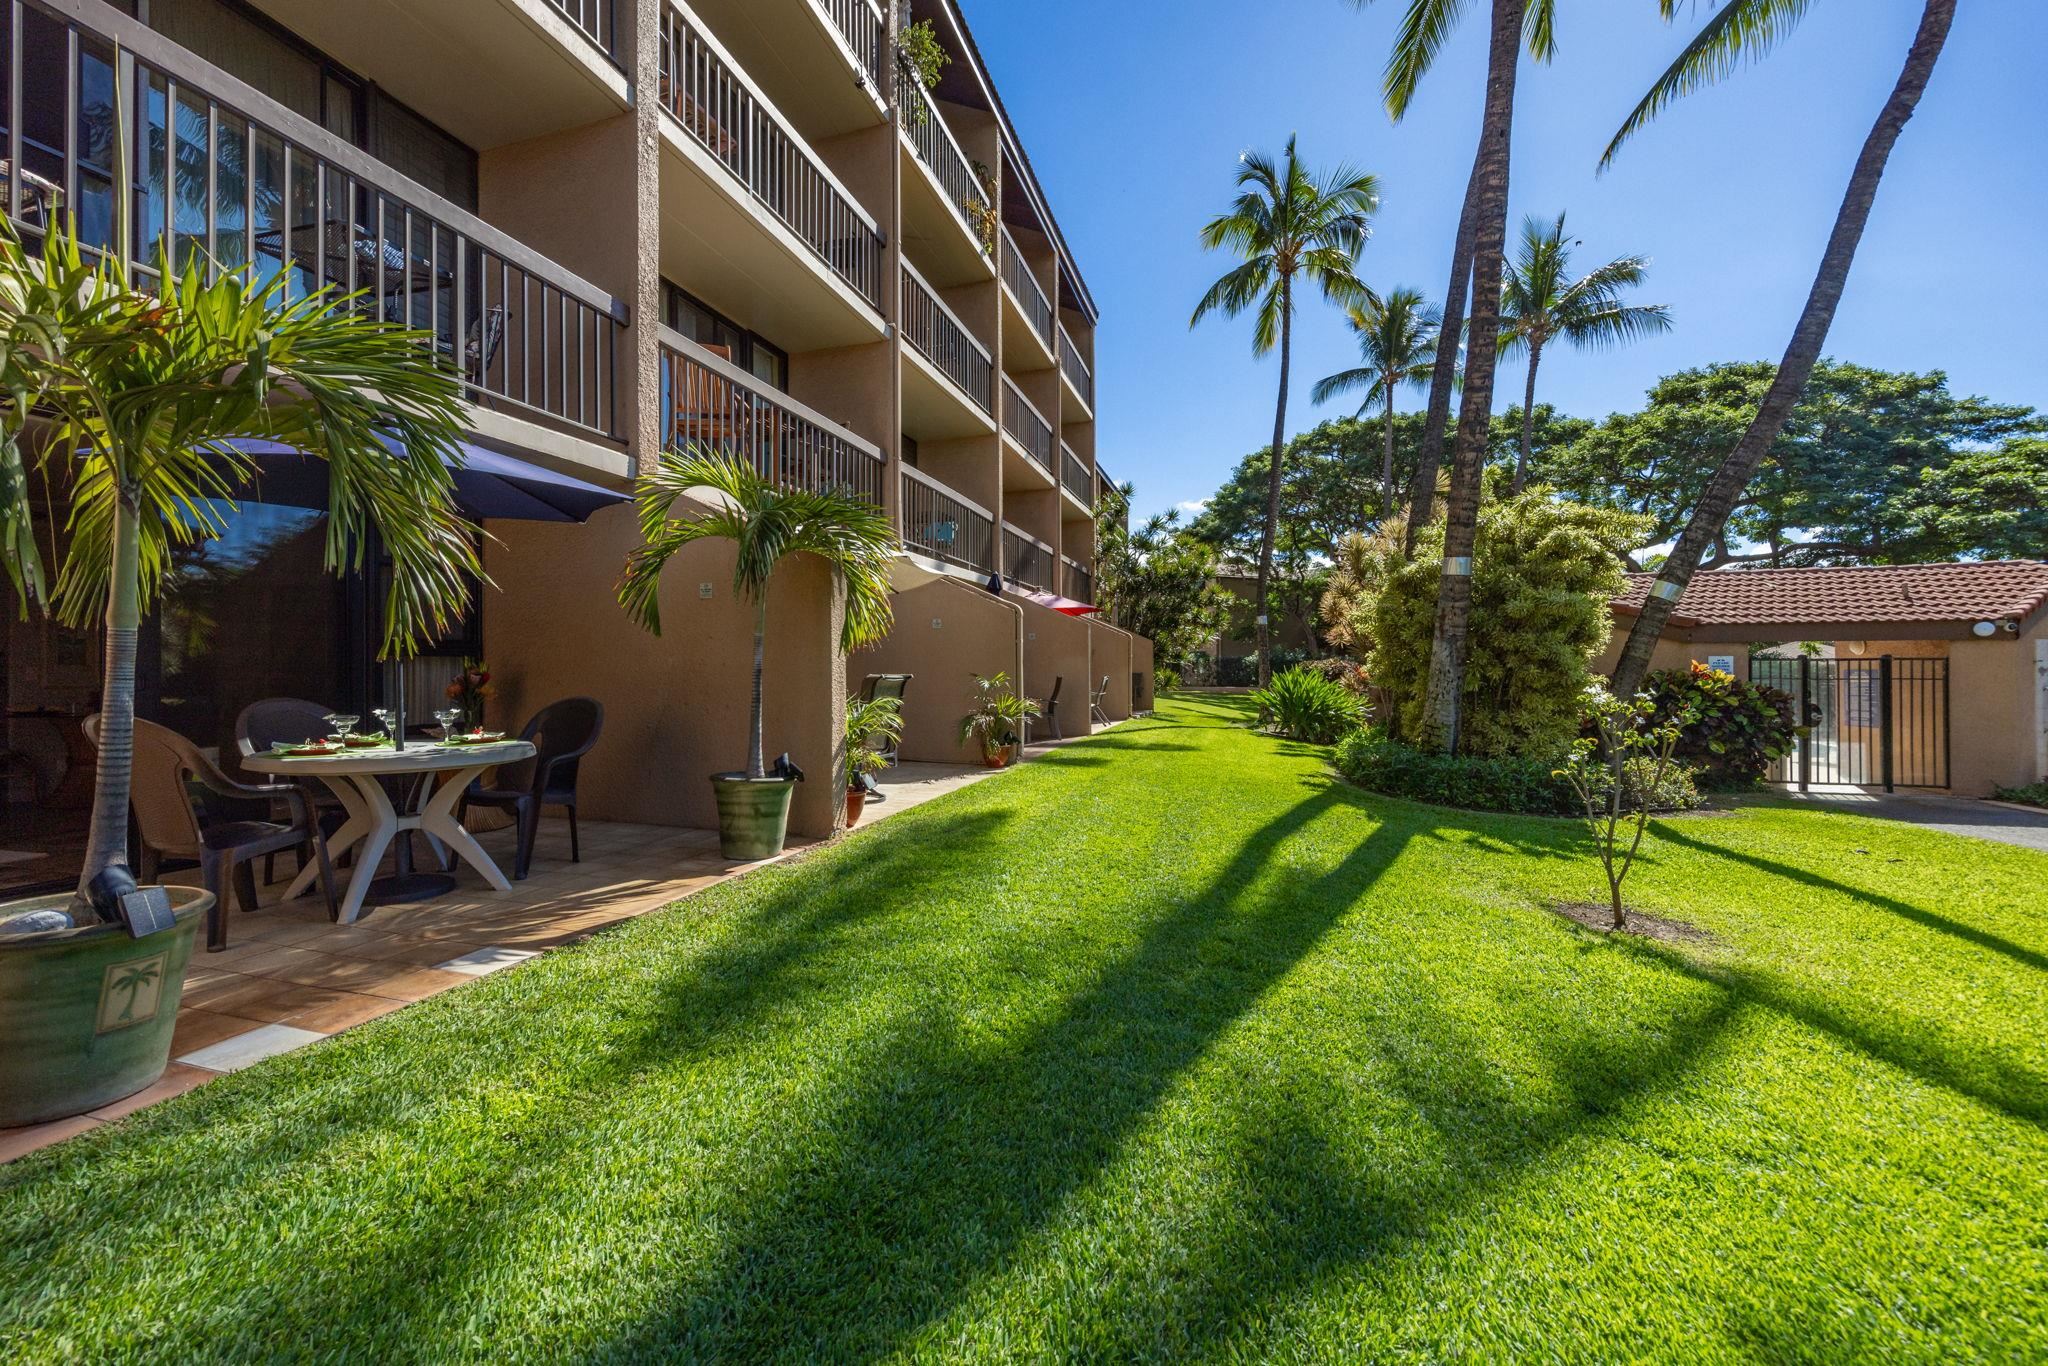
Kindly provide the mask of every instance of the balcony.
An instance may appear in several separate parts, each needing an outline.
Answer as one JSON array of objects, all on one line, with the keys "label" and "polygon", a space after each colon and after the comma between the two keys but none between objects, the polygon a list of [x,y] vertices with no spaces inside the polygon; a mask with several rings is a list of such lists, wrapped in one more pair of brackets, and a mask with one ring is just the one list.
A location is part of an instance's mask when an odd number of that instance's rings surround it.
[{"label": "balcony", "polygon": [[990,195],[975,172],[974,165],[948,129],[938,109],[914,80],[899,72],[896,82],[904,146],[903,229],[906,246],[913,249],[929,276],[942,287],[989,278],[994,274],[996,221]]},{"label": "balcony", "polygon": [[660,328],[661,442],[664,449],[692,448],[743,460],[765,478],[789,487],[849,492],[879,505],[882,501],[884,458],[877,447],[670,329]]},{"label": "balcony", "polygon": [[688,0],[737,63],[798,130],[813,140],[883,125],[888,117],[882,80],[884,17],[877,0]]},{"label": "balcony", "polygon": [[[1005,376],[1002,428],[1009,441],[1007,450],[1027,458],[1020,462],[1005,459],[1005,486],[1053,488],[1054,435],[1051,426],[1009,378]],[[1017,477],[1012,477],[1013,465],[1020,466]]]},{"label": "balcony", "polygon": [[1052,547],[1006,522],[1003,526],[1003,572],[1005,579],[1015,585],[1043,592],[1052,591],[1054,567],[1058,560]]},{"label": "balcony", "polygon": [[878,341],[885,333],[881,322],[883,241],[877,225],[690,10],[671,0],[662,15],[659,91],[667,163],[661,178],[662,269],[719,308],[795,351]]},{"label": "balcony", "polygon": [[1006,365],[1021,372],[1048,369],[1055,363],[1052,348],[1054,313],[1050,302],[1024,259],[1006,226],[1000,232],[1000,274],[1004,287],[1005,339]]},{"label": "balcony", "polygon": [[909,350],[903,379],[904,430],[920,441],[993,433],[993,360],[989,353],[906,260],[901,283],[902,331]]},{"label": "balcony", "polygon": [[[213,270],[251,269],[265,281],[283,273],[293,299],[331,289],[370,316],[429,332],[438,359],[459,370],[472,397],[500,413],[536,418],[585,436],[616,437],[614,376],[627,309],[614,298],[222,71],[101,5],[104,27],[58,17],[39,6],[0,0],[22,40],[6,45],[7,88],[27,97],[9,139],[7,200],[18,228],[35,235],[59,211],[75,214],[82,240],[105,250],[133,241],[139,280],[153,281],[160,243],[176,263],[211,262]],[[140,136],[122,138],[116,108],[127,108]]]},{"label": "balcony", "polygon": [[1094,501],[1094,476],[1087,466],[1063,440],[1061,444],[1061,481],[1063,490],[1078,503],[1084,511],[1092,512]]},{"label": "balcony", "polygon": [[1061,375],[1071,393],[1092,418],[1094,406],[1094,386],[1092,372],[1083,357],[1079,348],[1073,341],[1062,323],[1058,329],[1058,350]]},{"label": "balcony", "polygon": [[1079,602],[1094,604],[1094,580],[1091,570],[1082,564],[1070,558],[1061,556],[1064,583],[1062,591],[1063,595]]},{"label": "balcony", "polygon": [[993,515],[917,469],[906,465],[900,468],[900,513],[903,539],[907,547],[926,556],[982,575],[993,571]]}]

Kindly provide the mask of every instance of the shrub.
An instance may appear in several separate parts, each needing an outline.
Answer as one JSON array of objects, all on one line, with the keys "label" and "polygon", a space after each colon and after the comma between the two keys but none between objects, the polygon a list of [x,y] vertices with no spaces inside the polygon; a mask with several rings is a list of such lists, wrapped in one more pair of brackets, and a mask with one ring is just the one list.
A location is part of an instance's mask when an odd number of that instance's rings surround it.
[{"label": "shrub", "polygon": [[1341,685],[1353,693],[1362,696],[1368,693],[1370,685],[1369,678],[1363,666],[1352,660],[1338,656],[1307,661],[1297,667]]},{"label": "shrub", "polygon": [[[1583,808],[1569,782],[1556,772],[1557,763],[1512,756],[1453,756],[1420,751],[1390,739],[1377,729],[1357,731],[1339,743],[1334,762],[1342,776],[1368,791],[1441,805],[1509,814],[1560,816],[1582,815]],[[1653,811],[1691,809],[1701,804],[1688,772],[1674,765],[1654,795]],[[1635,810],[1649,774],[1634,765],[1624,772],[1625,809]]]},{"label": "shrub", "polygon": [[1248,655],[1218,660],[1216,671],[1217,685],[1225,687],[1247,687],[1256,684],[1257,661],[1255,656]]},{"label": "shrub", "polygon": [[1797,733],[1794,698],[1782,691],[1742,680],[1696,663],[1689,668],[1660,671],[1646,679],[1645,689],[1658,720],[1690,714],[1692,718],[1682,729],[1676,757],[1697,769],[1700,783],[1711,790],[1734,790],[1759,785],[1772,763],[1793,751]]},{"label": "shrub", "polygon": [[1590,686],[1581,704],[1584,725],[1590,736],[1577,741],[1559,773],[1571,786],[1582,807],[1582,816],[1593,838],[1609,887],[1611,928],[1618,931],[1626,927],[1623,887],[1639,852],[1653,802],[1674,770],[1684,771],[1674,758],[1683,727],[1695,719],[1686,711],[1660,720],[1653,702],[1645,695],[1616,698],[1603,683]]},{"label": "shrub", "polygon": [[1181,678],[1178,672],[1171,668],[1161,667],[1154,670],[1154,686],[1156,692],[1172,692],[1181,688]]},{"label": "shrub", "polygon": [[1994,794],[1995,798],[1999,800],[2048,808],[2048,780],[2015,787],[1996,788]]},{"label": "shrub", "polygon": [[1318,744],[1334,743],[1364,724],[1369,715],[1369,706],[1363,698],[1343,685],[1306,668],[1296,668],[1274,675],[1268,687],[1251,695],[1258,706],[1261,724],[1276,733],[1291,739]]},{"label": "shrub", "polygon": [[1674,762],[1666,768],[1660,780],[1656,780],[1654,761],[1647,757],[1635,757],[1625,763],[1622,776],[1623,809],[1630,812],[1646,808],[1653,813],[1690,810],[1700,807],[1703,803],[1695,771],[1684,762]]}]

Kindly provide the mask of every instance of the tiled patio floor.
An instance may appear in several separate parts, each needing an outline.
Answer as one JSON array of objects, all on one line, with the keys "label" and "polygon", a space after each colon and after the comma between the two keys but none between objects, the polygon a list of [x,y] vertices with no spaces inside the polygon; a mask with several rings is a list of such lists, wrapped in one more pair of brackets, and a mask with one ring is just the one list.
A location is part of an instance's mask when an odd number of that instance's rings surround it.
[{"label": "tiled patio floor", "polygon": [[[765,865],[720,858],[716,831],[586,821],[581,830],[583,862],[569,863],[566,822],[545,818],[529,877],[498,895],[472,871],[458,866],[455,892],[432,900],[377,908],[352,926],[331,924],[317,894],[288,905],[274,904],[294,863],[281,857],[278,882],[261,890],[262,910],[232,916],[229,948],[217,954],[194,949],[174,1036],[171,1067],[157,1085],[87,1115],[0,1133],[0,1163],[98,1126],[267,1057],[294,1049],[454,987]],[[905,763],[881,775],[888,800],[868,807],[861,828],[995,773],[982,766]],[[479,834],[479,840],[503,869],[512,866],[514,842],[510,829]],[[785,860],[816,843],[792,839]]]}]

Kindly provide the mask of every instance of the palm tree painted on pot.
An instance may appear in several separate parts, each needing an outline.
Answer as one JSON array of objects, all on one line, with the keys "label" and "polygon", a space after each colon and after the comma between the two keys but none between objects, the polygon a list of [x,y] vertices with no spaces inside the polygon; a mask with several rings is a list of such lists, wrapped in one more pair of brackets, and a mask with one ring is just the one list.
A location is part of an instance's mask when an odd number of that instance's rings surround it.
[{"label": "palm tree painted on pot", "polygon": [[1403,287],[1348,309],[1348,322],[1358,341],[1362,365],[1327,376],[1315,385],[1311,398],[1319,404],[1340,393],[1366,389],[1368,405],[1376,397],[1383,400],[1382,520],[1392,516],[1395,508],[1394,459],[1394,410],[1396,393],[1402,385],[1426,385],[1433,376],[1433,358],[1441,319],[1439,310],[1427,305],[1419,291]]},{"label": "palm tree painted on pot", "polygon": [[1621,344],[1670,329],[1671,319],[1664,305],[1630,305],[1623,301],[1625,291],[1641,284],[1647,270],[1647,257],[1619,257],[1574,280],[1571,276],[1571,249],[1579,243],[1565,238],[1565,216],[1562,212],[1550,223],[1532,216],[1524,222],[1518,257],[1506,267],[1503,280],[1501,353],[1507,357],[1526,350],[1527,360],[1521,434],[1512,488],[1518,494],[1525,487],[1533,437],[1535,395],[1538,372],[1547,345],[1559,340],[1581,349]]},{"label": "palm tree painted on pot", "polygon": [[[33,254],[10,233],[0,236],[0,376],[15,399],[0,418],[0,553],[24,605],[37,602],[74,629],[103,616],[106,628],[96,789],[80,893],[109,867],[125,864],[131,779],[138,626],[165,584],[175,550],[219,536],[257,466],[235,443],[246,438],[284,443],[326,463],[330,488],[325,561],[332,572],[360,569],[372,531],[393,560],[382,652],[403,655],[456,619],[480,572],[473,530],[455,508],[449,462],[458,456],[463,393],[457,376],[434,359],[431,336],[362,317],[332,292],[290,299],[285,274],[209,273],[196,258],[177,271],[162,255],[148,293],[134,286],[120,257],[86,259],[67,225],[58,227]],[[39,549],[29,470],[63,500],[69,541],[53,585]]]},{"label": "palm tree painted on pot", "polygon": [[[1686,526],[1662,565],[1620,656],[1612,681],[1615,694],[1628,697],[1641,686],[1664,626],[1707,550],[1720,538],[1737,500],[1783,429],[1820,356],[1892,150],[1919,103],[1946,42],[1956,8],[1955,0],[1927,0],[1900,75],[1862,146],[1812,286],[1778,370],[1748,430],[1716,470]],[[1814,0],[1726,0],[1623,122],[1601,162],[1611,163],[1621,145],[1674,100],[1720,79],[1745,61],[1763,57],[1792,31]],[[1659,0],[1667,22],[1678,10],[1678,0]]]},{"label": "palm tree painted on pot", "polygon": [[[658,595],[662,571],[678,552],[702,540],[728,539],[737,547],[733,578],[734,591],[755,606],[752,683],[746,776],[754,781],[765,779],[762,685],[770,581],[777,566],[793,554],[808,553],[825,560],[846,592],[840,646],[849,652],[883,639],[891,626],[890,567],[899,547],[892,523],[881,509],[848,493],[779,487],[767,481],[747,462],[721,453],[671,451],[640,478],[636,496],[642,543],[629,554],[618,588],[618,600],[637,623],[658,636],[662,630]],[[673,515],[677,501],[709,492],[711,506],[684,516]]]},{"label": "palm tree painted on pot", "polygon": [[1346,305],[1368,299],[1371,293],[1356,277],[1356,263],[1370,233],[1370,217],[1379,204],[1376,178],[1345,166],[1321,178],[1302,165],[1292,136],[1280,163],[1260,153],[1245,153],[1236,177],[1239,192],[1230,209],[1203,228],[1200,240],[1208,250],[1228,250],[1242,257],[1242,263],[1214,283],[1194,310],[1191,328],[1216,309],[1233,318],[1250,310],[1254,315],[1253,350],[1258,357],[1280,348],[1280,378],[1269,472],[1268,496],[1256,582],[1255,613],[1259,683],[1263,687],[1270,677],[1271,642],[1267,619],[1267,601],[1278,515],[1291,359],[1291,334],[1298,283],[1311,285],[1331,301]]}]

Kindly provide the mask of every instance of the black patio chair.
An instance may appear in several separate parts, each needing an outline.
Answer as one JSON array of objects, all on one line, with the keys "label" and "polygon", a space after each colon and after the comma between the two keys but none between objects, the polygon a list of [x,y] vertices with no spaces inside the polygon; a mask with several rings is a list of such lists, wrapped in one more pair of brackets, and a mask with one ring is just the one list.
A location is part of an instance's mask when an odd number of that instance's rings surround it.
[{"label": "black patio chair", "polygon": [[1042,706],[1042,718],[1044,723],[1050,730],[1055,741],[1064,739],[1059,723],[1057,709],[1064,681],[1063,676],[1056,676],[1051,690]]},{"label": "black patio chair", "polygon": [[471,806],[511,811],[515,821],[517,844],[514,878],[521,881],[528,875],[542,807],[552,806],[566,809],[573,862],[581,862],[577,818],[577,786],[580,760],[592,750],[602,732],[603,706],[592,698],[577,697],[551,703],[534,716],[521,731],[520,738],[534,743],[537,753],[532,759],[501,767],[493,776],[499,786],[485,787],[481,777],[466,790],[458,803],[457,820],[462,821]]},{"label": "black patio chair", "polygon": [[[325,720],[335,709],[309,700],[279,697],[259,700],[246,706],[237,717],[234,734],[238,752],[243,759],[269,751],[276,742],[302,743],[327,737],[330,729]],[[339,817],[330,823],[336,827],[346,818],[346,807],[326,785],[311,779],[299,779],[296,784],[313,805],[315,818]],[[275,854],[265,856],[265,882],[273,880]],[[300,850],[299,867],[303,869],[306,851]],[[270,782],[281,784],[287,780],[271,778]]]}]

